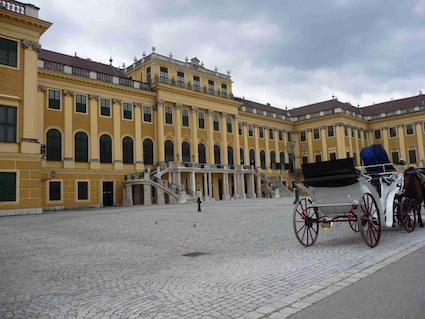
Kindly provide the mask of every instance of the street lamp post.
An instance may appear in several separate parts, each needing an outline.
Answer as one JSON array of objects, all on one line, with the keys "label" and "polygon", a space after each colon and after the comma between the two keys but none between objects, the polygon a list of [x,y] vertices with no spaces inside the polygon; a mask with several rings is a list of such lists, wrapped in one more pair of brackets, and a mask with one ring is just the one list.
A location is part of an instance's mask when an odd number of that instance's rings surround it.
[{"label": "street lamp post", "polygon": [[[295,146],[296,142],[292,139],[291,141],[287,143],[286,147],[285,147],[288,153],[290,160],[290,173],[293,173],[295,176],[295,181],[294,190],[295,196],[294,205],[299,199],[299,191],[297,185],[298,181],[298,177],[299,171],[296,167],[296,159],[303,157],[300,155],[301,156],[296,156],[295,151]],[[302,149],[303,155],[306,151],[306,145],[302,144]]]}]

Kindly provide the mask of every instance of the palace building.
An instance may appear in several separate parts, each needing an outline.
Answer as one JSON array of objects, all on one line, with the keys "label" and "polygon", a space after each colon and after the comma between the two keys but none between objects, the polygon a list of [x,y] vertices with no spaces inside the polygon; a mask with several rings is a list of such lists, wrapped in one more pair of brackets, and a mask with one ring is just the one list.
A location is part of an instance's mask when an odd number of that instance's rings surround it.
[{"label": "palace building", "polygon": [[172,55],[164,56],[153,51],[124,69],[77,57],[41,49],[40,39],[52,24],[38,18],[39,7],[10,0],[0,1],[0,215],[32,214],[51,209],[184,203],[200,197],[204,200],[219,200],[270,197],[289,194],[293,184],[302,180],[301,165],[305,163],[352,157],[360,166],[360,152],[363,147],[373,144],[382,144],[394,163],[403,157],[411,167],[421,165],[424,160],[425,96],[420,93],[415,96],[360,108],[334,99],[288,110],[232,96],[232,76],[205,67],[196,57],[177,60]]}]

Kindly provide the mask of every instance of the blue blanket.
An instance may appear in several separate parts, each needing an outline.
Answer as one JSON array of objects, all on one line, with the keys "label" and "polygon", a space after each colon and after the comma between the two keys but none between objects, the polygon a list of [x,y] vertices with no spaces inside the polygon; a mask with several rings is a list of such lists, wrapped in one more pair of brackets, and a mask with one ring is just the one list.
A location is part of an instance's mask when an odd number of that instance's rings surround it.
[{"label": "blue blanket", "polygon": [[[366,166],[390,163],[388,156],[385,150],[381,144],[376,144],[363,148],[360,153],[361,160],[364,166]],[[385,171],[394,171],[394,167],[391,165],[379,165],[381,166],[375,167],[366,168],[367,173],[372,174],[376,174],[381,173]]]}]

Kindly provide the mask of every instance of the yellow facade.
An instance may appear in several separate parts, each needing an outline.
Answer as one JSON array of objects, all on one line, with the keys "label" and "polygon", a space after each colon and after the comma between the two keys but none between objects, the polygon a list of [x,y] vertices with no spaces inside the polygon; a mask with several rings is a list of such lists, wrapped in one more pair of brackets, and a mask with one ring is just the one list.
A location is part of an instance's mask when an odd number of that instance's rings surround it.
[{"label": "yellow facade", "polygon": [[[423,104],[407,106],[396,112],[383,114],[362,115],[361,111],[344,109],[343,102],[328,101],[338,106],[318,111],[308,105],[297,115],[262,104],[235,98],[232,94],[233,83],[229,75],[206,69],[196,58],[181,61],[152,52],[124,70],[125,78],[55,62],[40,58],[40,37],[51,25],[37,18],[37,10],[30,6],[27,13],[0,9],[0,39],[7,45],[16,43],[16,66],[0,64],[0,83],[0,109],[16,116],[16,120],[11,123],[0,123],[0,129],[9,128],[13,131],[0,142],[0,178],[7,183],[7,195],[0,199],[0,215],[38,213],[46,209],[182,202],[184,198],[220,199],[271,196],[269,181],[273,180],[291,186],[293,181],[300,181],[301,163],[353,157],[360,166],[360,152],[363,147],[373,144],[383,144],[391,159],[405,158],[410,166],[422,165],[425,158],[424,144],[425,116]],[[293,170],[287,170],[291,160],[295,161]]]}]

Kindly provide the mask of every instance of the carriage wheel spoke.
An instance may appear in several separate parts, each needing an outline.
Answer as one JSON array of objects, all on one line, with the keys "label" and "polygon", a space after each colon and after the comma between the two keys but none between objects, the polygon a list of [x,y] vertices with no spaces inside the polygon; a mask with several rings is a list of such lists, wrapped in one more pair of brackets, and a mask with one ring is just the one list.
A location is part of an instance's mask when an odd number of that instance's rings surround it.
[{"label": "carriage wheel spoke", "polygon": [[381,227],[380,222],[379,210],[374,199],[371,194],[367,193],[363,195],[362,202],[361,206],[360,227],[361,234],[366,244],[371,247],[375,247],[378,243],[380,238]]},{"label": "carriage wheel spoke", "polygon": [[293,225],[296,237],[301,244],[305,246],[309,246],[313,245],[317,238],[318,228],[318,213],[310,206],[311,200],[304,198],[299,201],[297,205],[294,209],[293,220]]}]

